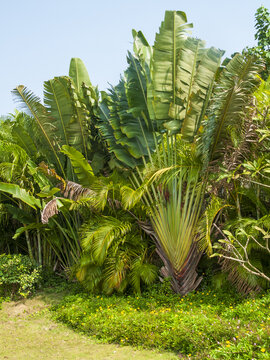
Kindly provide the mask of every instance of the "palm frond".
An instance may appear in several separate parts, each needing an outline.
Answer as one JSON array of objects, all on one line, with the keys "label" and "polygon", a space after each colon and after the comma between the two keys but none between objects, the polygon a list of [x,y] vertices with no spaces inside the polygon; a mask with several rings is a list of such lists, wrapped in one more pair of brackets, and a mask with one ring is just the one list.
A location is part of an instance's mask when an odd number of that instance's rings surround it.
[{"label": "palm frond", "polygon": [[91,193],[93,195],[94,193],[89,188],[85,188],[83,187],[79,184],[74,182],[68,181],[65,184],[65,188],[63,189],[63,193],[64,197],[76,201],[83,197],[84,198],[88,197]]},{"label": "palm frond", "polygon": [[33,140],[24,127],[16,123],[12,126],[12,136],[16,141],[17,144],[26,151],[29,156],[33,159],[37,158],[38,151],[36,145]]},{"label": "palm frond", "polygon": [[102,265],[107,255],[108,250],[113,242],[117,239],[123,238],[127,233],[131,231],[132,226],[130,221],[122,221],[113,217],[109,216],[102,216],[97,223],[84,224],[81,230],[82,238],[82,246],[85,251],[90,251],[92,255],[94,260],[97,264]]},{"label": "palm frond", "polygon": [[224,148],[227,139],[228,142],[228,129],[231,124],[237,129],[241,129],[243,122],[245,112],[249,106],[251,97],[258,84],[257,74],[262,68],[262,64],[257,58],[251,57],[245,57],[237,53],[230,61],[222,72],[219,82],[215,89],[213,97],[212,106],[209,115],[210,120],[205,123],[203,142],[203,153],[207,162],[219,156],[219,152]]},{"label": "palm frond", "polygon": [[57,150],[54,145],[54,138],[53,129],[50,124],[49,117],[49,115],[46,109],[41,103],[39,98],[35,96],[32,92],[22,85],[20,85],[13,90],[13,94],[16,100],[21,106],[26,113],[34,118],[37,125],[48,147],[48,152],[52,152],[57,165],[65,178],[65,172],[59,157],[57,153]]},{"label": "palm frond", "polygon": [[57,214],[58,214],[59,210],[58,212],[57,198],[54,198],[46,204],[41,213],[41,220],[43,224],[44,224],[48,223],[49,219],[53,216]]},{"label": "palm frond", "polygon": [[130,282],[134,289],[136,293],[140,294],[141,290],[141,282],[145,283],[146,285],[150,285],[157,279],[158,273],[158,268],[154,265],[150,263],[145,262],[144,255],[146,254],[143,254],[139,257],[134,259],[134,260],[131,265],[131,269],[129,277],[130,277]]}]

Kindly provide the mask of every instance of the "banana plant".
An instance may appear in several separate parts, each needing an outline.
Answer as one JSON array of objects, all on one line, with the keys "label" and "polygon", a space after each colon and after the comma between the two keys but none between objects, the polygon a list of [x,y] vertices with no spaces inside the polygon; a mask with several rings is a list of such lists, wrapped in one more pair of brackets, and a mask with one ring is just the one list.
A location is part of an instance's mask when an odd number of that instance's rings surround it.
[{"label": "banana plant", "polygon": [[[99,135],[95,127],[96,111],[98,99],[98,90],[92,86],[86,69],[82,61],[76,58],[72,58],[70,63],[69,76],[60,76],[44,82],[44,103],[23,85],[18,86],[12,91],[15,99],[28,116],[32,119],[32,123],[39,142],[39,150],[46,160],[50,167],[54,166],[57,172],[66,179],[75,180],[70,162],[59,151],[63,145],[75,147],[79,151],[83,153],[86,159],[92,162],[96,172],[100,171],[105,163],[108,156],[107,151],[99,139]],[[22,135],[19,141],[23,141]],[[23,138],[28,141],[27,136]],[[17,132],[19,137],[19,128]]]}]

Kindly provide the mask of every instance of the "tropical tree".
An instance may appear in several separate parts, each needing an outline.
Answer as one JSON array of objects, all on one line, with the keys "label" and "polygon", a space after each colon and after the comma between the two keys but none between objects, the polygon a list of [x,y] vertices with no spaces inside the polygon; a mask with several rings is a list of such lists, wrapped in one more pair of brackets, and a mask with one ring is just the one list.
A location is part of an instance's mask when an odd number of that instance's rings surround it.
[{"label": "tropical tree", "polygon": [[[129,209],[141,199],[151,208],[150,216],[151,224],[143,227],[154,239],[159,253],[164,263],[163,274],[171,277],[174,290],[184,294],[197,287],[200,281],[197,277],[195,270],[201,255],[196,246],[196,239],[204,240],[205,236],[200,237],[197,233],[201,208],[209,174],[213,168],[213,162],[217,162],[224,153],[224,147],[232,144],[229,130],[232,122],[236,122],[239,126],[236,132],[240,137],[244,116],[257,83],[256,76],[261,67],[255,58],[237,55],[227,63],[218,79],[218,84],[214,87],[214,82],[219,73],[219,63],[223,52],[215,49],[204,49],[201,41],[187,37],[185,29],[189,27],[186,22],[185,14],[178,12],[166,12],[164,21],[157,35],[153,51],[146,51],[147,45],[144,40],[135,45],[137,57],[142,63],[141,69],[145,69],[144,54],[153,54],[145,75],[147,106],[149,117],[148,121],[153,121],[154,136],[158,131],[160,138],[155,137],[155,155],[148,154],[152,175],[149,181],[149,166],[146,159],[143,168],[137,168],[134,173],[133,188],[123,190],[123,203]],[[183,153],[182,148],[189,149],[187,157]],[[139,42],[135,33],[135,41]],[[116,141],[110,145],[113,148]],[[188,164],[187,158],[192,159]],[[201,248],[206,248],[206,243]]]},{"label": "tropical tree", "polygon": [[270,49],[270,14],[268,9],[262,6],[257,9],[255,16],[255,25],[256,31],[255,36],[255,40],[257,40],[257,46],[251,48],[247,48],[243,51],[257,56],[263,59],[265,63],[265,68],[261,75],[264,80],[267,80],[270,74],[270,57],[269,53]]}]

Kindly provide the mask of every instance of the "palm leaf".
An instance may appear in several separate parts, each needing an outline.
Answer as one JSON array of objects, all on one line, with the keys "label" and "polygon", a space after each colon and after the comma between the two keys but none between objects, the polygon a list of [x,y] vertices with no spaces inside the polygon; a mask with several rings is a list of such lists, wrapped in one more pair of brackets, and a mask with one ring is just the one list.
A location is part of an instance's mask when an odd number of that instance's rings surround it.
[{"label": "palm leaf", "polygon": [[258,84],[257,74],[262,68],[262,63],[253,57],[245,57],[239,54],[237,54],[231,59],[221,75],[220,80],[214,92],[213,99],[213,104],[211,108],[209,116],[210,120],[206,123],[203,138],[203,152],[207,161],[218,156],[228,140],[229,136],[228,130],[231,124],[236,130],[240,132],[243,121],[243,115],[249,106],[252,95]]},{"label": "palm leaf", "polygon": [[158,273],[158,269],[155,265],[145,262],[144,261],[144,254],[138,258],[135,258],[131,265],[131,269],[129,277],[130,277],[130,282],[134,289],[136,293],[140,294],[141,292],[141,281],[148,285],[150,285],[156,280]]},{"label": "palm leaf", "polygon": [[99,221],[98,225],[91,225],[89,228],[87,224],[83,226],[82,231],[82,246],[85,251],[89,251],[90,250],[94,260],[97,264],[101,265],[105,260],[108,250],[115,239],[118,239],[125,236],[129,232],[131,231],[131,225],[129,221],[119,220],[113,217],[107,216],[102,216]]},{"label": "palm leaf", "polygon": [[38,150],[32,138],[28,133],[22,126],[18,124],[14,124],[12,128],[12,135],[14,139],[16,139],[17,144],[24,149],[31,158],[34,159],[37,157]]},{"label": "palm leaf", "polygon": [[201,252],[206,251],[207,255],[209,256],[211,255],[213,251],[212,252],[211,232],[214,221],[216,217],[220,212],[223,208],[231,206],[229,204],[225,204],[223,199],[217,197],[213,195],[209,204],[203,214],[199,222],[197,231],[199,235],[198,241],[198,245]]},{"label": "palm leaf", "polygon": [[53,144],[54,140],[53,139],[53,130],[48,120],[48,114],[45,107],[41,105],[39,98],[35,96],[32,92],[22,85],[20,85],[13,90],[13,94],[18,102],[19,102],[28,115],[32,116],[35,120],[45,141],[48,146],[49,150],[53,153],[56,163],[64,176],[65,176],[65,172],[59,157],[55,148]]}]

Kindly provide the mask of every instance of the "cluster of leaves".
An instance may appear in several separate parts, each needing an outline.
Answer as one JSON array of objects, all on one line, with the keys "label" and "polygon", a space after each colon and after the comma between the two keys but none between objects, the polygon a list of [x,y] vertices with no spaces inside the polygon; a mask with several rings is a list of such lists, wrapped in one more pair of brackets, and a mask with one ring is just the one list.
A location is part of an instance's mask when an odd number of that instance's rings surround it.
[{"label": "cluster of leaves", "polygon": [[238,290],[247,293],[251,290],[269,286],[269,276],[270,272],[269,265],[269,211],[270,195],[269,190],[270,182],[269,173],[270,169],[269,164],[270,160],[269,155],[269,93],[270,78],[266,81],[262,80],[260,85],[254,94],[254,106],[249,109],[238,136],[236,136],[236,128],[230,130],[231,143],[235,145],[227,147],[227,153],[219,167],[219,171],[211,175],[211,192],[223,199],[220,203],[220,209],[225,200],[226,207],[222,213],[215,217],[213,232],[212,238],[218,239],[220,243],[214,245],[218,252],[223,271],[227,272],[232,282],[237,286]]},{"label": "cluster of leaves", "polygon": [[267,8],[263,6],[257,9],[255,16],[256,21],[255,26],[256,29],[255,38],[257,41],[257,46],[255,47],[246,49],[248,53],[256,54],[255,55],[264,59],[266,67],[262,75],[265,81],[270,74],[270,40],[270,14]]},{"label": "cluster of leaves", "polygon": [[60,304],[52,308],[54,318],[68,324],[72,327],[89,335],[106,342],[112,342],[124,345],[132,345],[149,348],[155,348],[174,351],[184,358],[201,359],[229,359],[233,358],[250,359],[267,359],[270,351],[269,334],[269,315],[270,297],[269,293],[257,298],[242,298],[231,292],[213,291],[206,289],[200,292],[190,294],[182,298],[167,291],[167,285],[165,291],[159,287],[142,296],[110,297],[81,294],[66,297]]},{"label": "cluster of leaves", "polygon": [[31,261],[28,256],[19,254],[20,255],[10,255],[2,254],[0,257],[0,291],[2,295],[13,297],[19,296],[26,297],[33,293],[37,284],[38,284],[41,278],[41,268],[34,265]]}]

